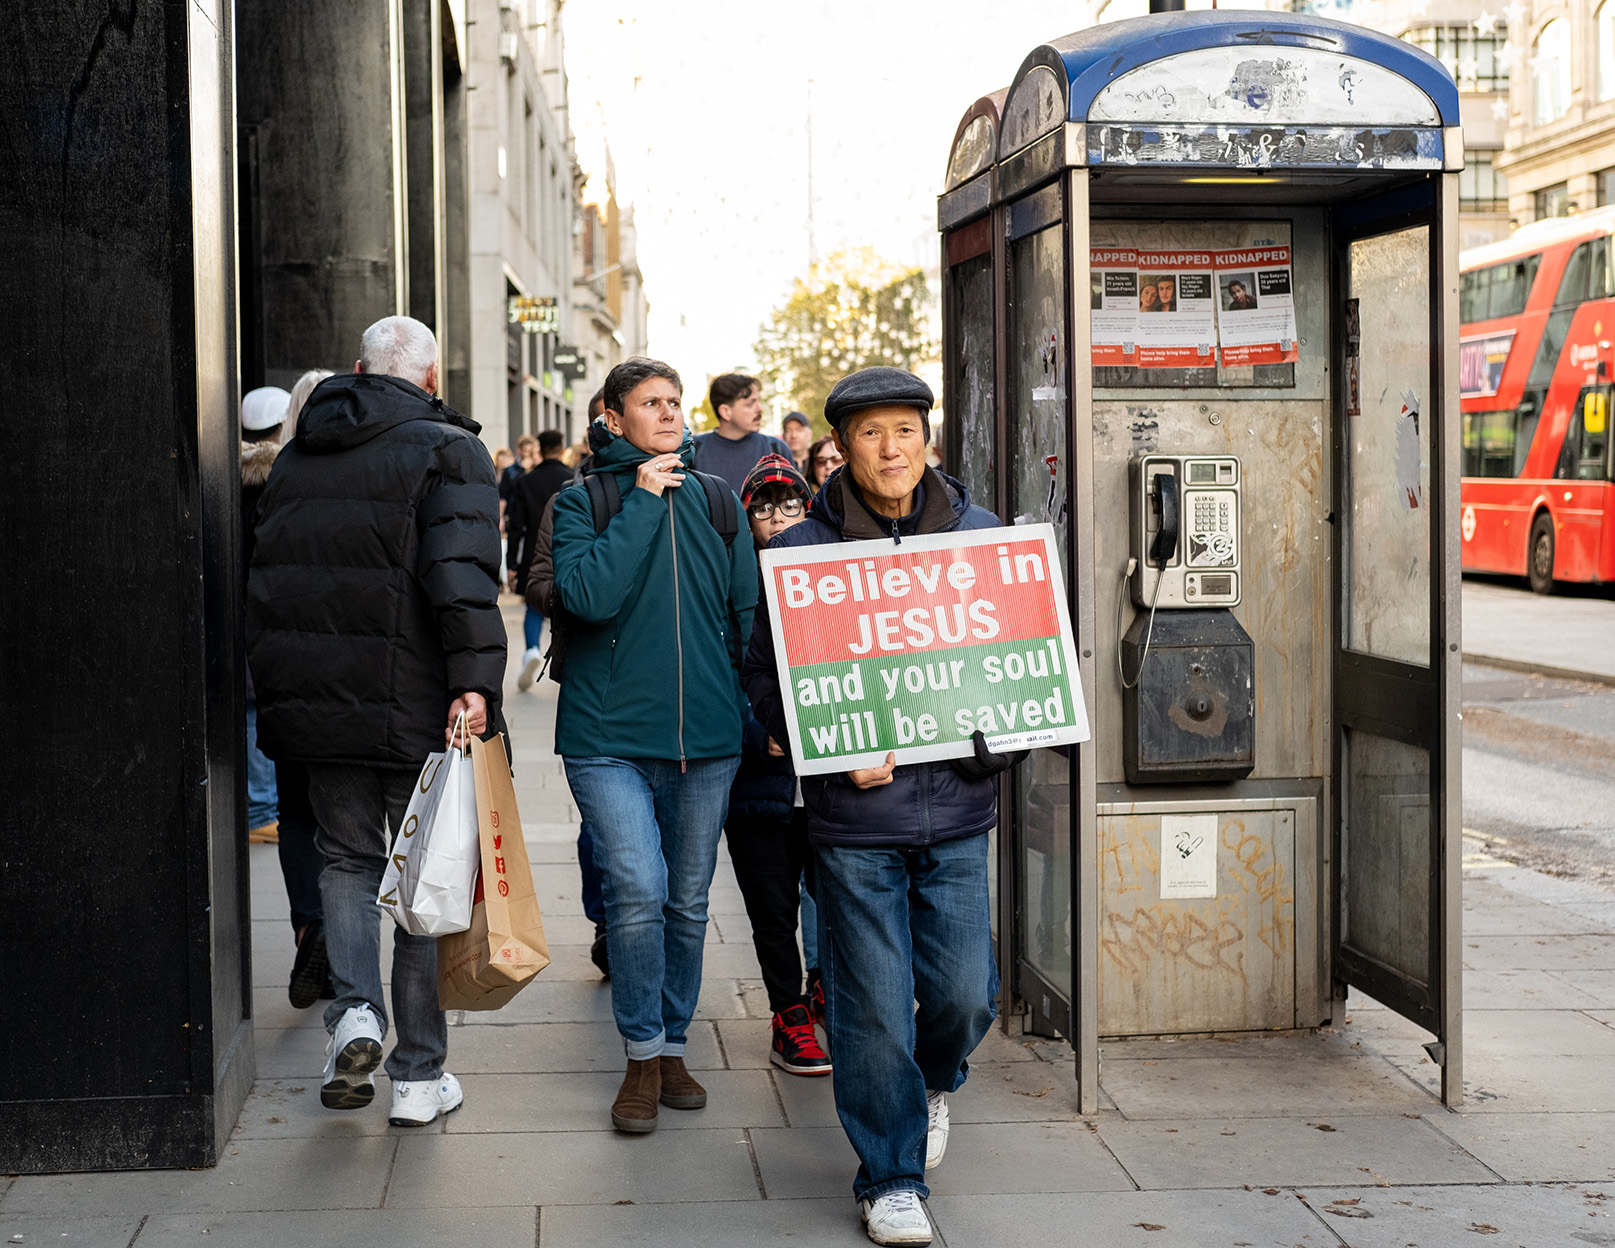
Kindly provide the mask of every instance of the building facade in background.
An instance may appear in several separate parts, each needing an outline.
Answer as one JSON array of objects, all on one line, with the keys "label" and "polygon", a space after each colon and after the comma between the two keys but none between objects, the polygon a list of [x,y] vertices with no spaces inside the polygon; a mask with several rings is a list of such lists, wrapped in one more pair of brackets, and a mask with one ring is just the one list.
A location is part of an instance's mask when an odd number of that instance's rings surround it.
[{"label": "building facade in background", "polygon": [[469,414],[483,426],[483,440],[491,447],[512,446],[521,435],[555,427],[571,438],[577,396],[554,362],[556,348],[570,336],[574,321],[572,278],[574,228],[578,219],[577,190],[582,180],[568,117],[561,0],[469,0],[467,19],[469,234]]},{"label": "building facade in background", "polygon": [[1516,42],[1518,71],[1513,82],[1506,155],[1500,166],[1509,178],[1511,216],[1520,224],[1615,203],[1615,0],[1576,0],[1525,4],[1515,0],[1513,7],[1521,11],[1521,28]]},{"label": "building facade in background", "polygon": [[575,321],[573,344],[580,362],[578,387],[589,394],[600,387],[611,367],[628,357],[646,354],[648,305],[637,260],[637,240],[631,207],[619,207],[615,197],[615,169],[608,150],[602,195],[583,205],[576,243],[573,298]]}]

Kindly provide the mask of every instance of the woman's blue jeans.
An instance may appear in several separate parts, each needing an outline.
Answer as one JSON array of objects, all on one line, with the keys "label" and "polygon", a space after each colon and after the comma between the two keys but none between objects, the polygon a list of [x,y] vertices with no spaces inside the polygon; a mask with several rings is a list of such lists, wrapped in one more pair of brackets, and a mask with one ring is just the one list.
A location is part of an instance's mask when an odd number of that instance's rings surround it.
[{"label": "woman's blue jeans", "polygon": [[738,756],[688,761],[682,770],[679,760],[564,757],[566,775],[602,877],[614,1017],[630,1059],[645,1060],[662,1055],[682,1057],[700,989],[708,900],[731,783],[739,762]]},{"label": "woman's blue jeans", "polygon": [[852,1188],[857,1199],[873,1199],[895,1190],[910,1189],[928,1197],[924,1168],[928,1123],[927,1090],[954,1091],[966,1081],[968,1059],[994,1020],[998,977],[990,938],[987,835],[981,834],[916,848],[816,847],[816,895],[819,917],[819,948],[838,1116],[861,1163]]}]

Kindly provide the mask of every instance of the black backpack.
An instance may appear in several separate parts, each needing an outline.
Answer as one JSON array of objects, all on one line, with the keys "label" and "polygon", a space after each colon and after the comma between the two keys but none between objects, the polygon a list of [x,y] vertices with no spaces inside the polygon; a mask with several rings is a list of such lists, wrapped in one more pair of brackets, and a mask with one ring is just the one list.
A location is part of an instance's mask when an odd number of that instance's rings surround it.
[{"label": "black backpack", "polygon": [[[686,467],[685,476],[698,482],[705,490],[711,523],[727,548],[731,548],[739,530],[735,495],[725,480]],[[600,534],[622,507],[622,495],[614,473],[594,473],[583,478],[582,487],[588,491],[594,532]],[[545,666],[551,679],[559,683],[564,680],[564,661],[574,623],[556,588],[551,595],[551,610],[546,613],[551,626],[551,643],[545,655]]]}]

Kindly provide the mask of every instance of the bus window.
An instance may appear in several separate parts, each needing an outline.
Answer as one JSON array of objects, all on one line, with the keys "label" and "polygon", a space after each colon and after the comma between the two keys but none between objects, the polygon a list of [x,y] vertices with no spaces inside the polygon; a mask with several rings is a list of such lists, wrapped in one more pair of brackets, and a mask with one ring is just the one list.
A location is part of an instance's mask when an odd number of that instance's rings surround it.
[{"label": "bus window", "polygon": [[1602,237],[1579,244],[1570,258],[1556,294],[1554,306],[1558,308],[1574,306],[1586,300],[1607,298],[1611,293],[1608,239]]},{"label": "bus window", "polygon": [[1545,396],[1545,390],[1531,390],[1524,393],[1517,415],[1512,476],[1519,477],[1523,471],[1539,421],[1541,404]]},{"label": "bus window", "polygon": [[1542,256],[1538,254],[1463,273],[1460,280],[1460,321],[1465,323],[1515,315],[1523,311]]},{"label": "bus window", "polygon": [[1512,410],[1463,414],[1462,453],[1462,476],[1505,478],[1517,475],[1516,450],[1519,414]]},{"label": "bus window", "polygon": [[1566,447],[1575,449],[1575,461],[1571,475],[1580,480],[1602,480],[1607,478],[1606,463],[1608,444],[1609,386],[1599,386],[1586,388],[1581,395],[1576,419],[1566,437]]}]

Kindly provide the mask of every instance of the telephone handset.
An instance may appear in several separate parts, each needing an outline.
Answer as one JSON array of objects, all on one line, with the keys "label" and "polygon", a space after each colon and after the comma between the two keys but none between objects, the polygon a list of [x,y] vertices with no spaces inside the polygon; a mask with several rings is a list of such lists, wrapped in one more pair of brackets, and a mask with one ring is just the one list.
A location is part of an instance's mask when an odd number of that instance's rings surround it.
[{"label": "telephone handset", "polygon": [[1130,579],[1134,604],[1146,608],[1236,607],[1241,601],[1242,551],[1241,514],[1242,470],[1237,456],[1161,455],[1142,456],[1131,464],[1133,570]]},{"label": "telephone handset", "polygon": [[1148,552],[1148,562],[1158,569],[1164,569],[1177,553],[1179,538],[1178,478],[1168,473],[1158,472],[1150,476],[1151,505],[1158,527]]}]

